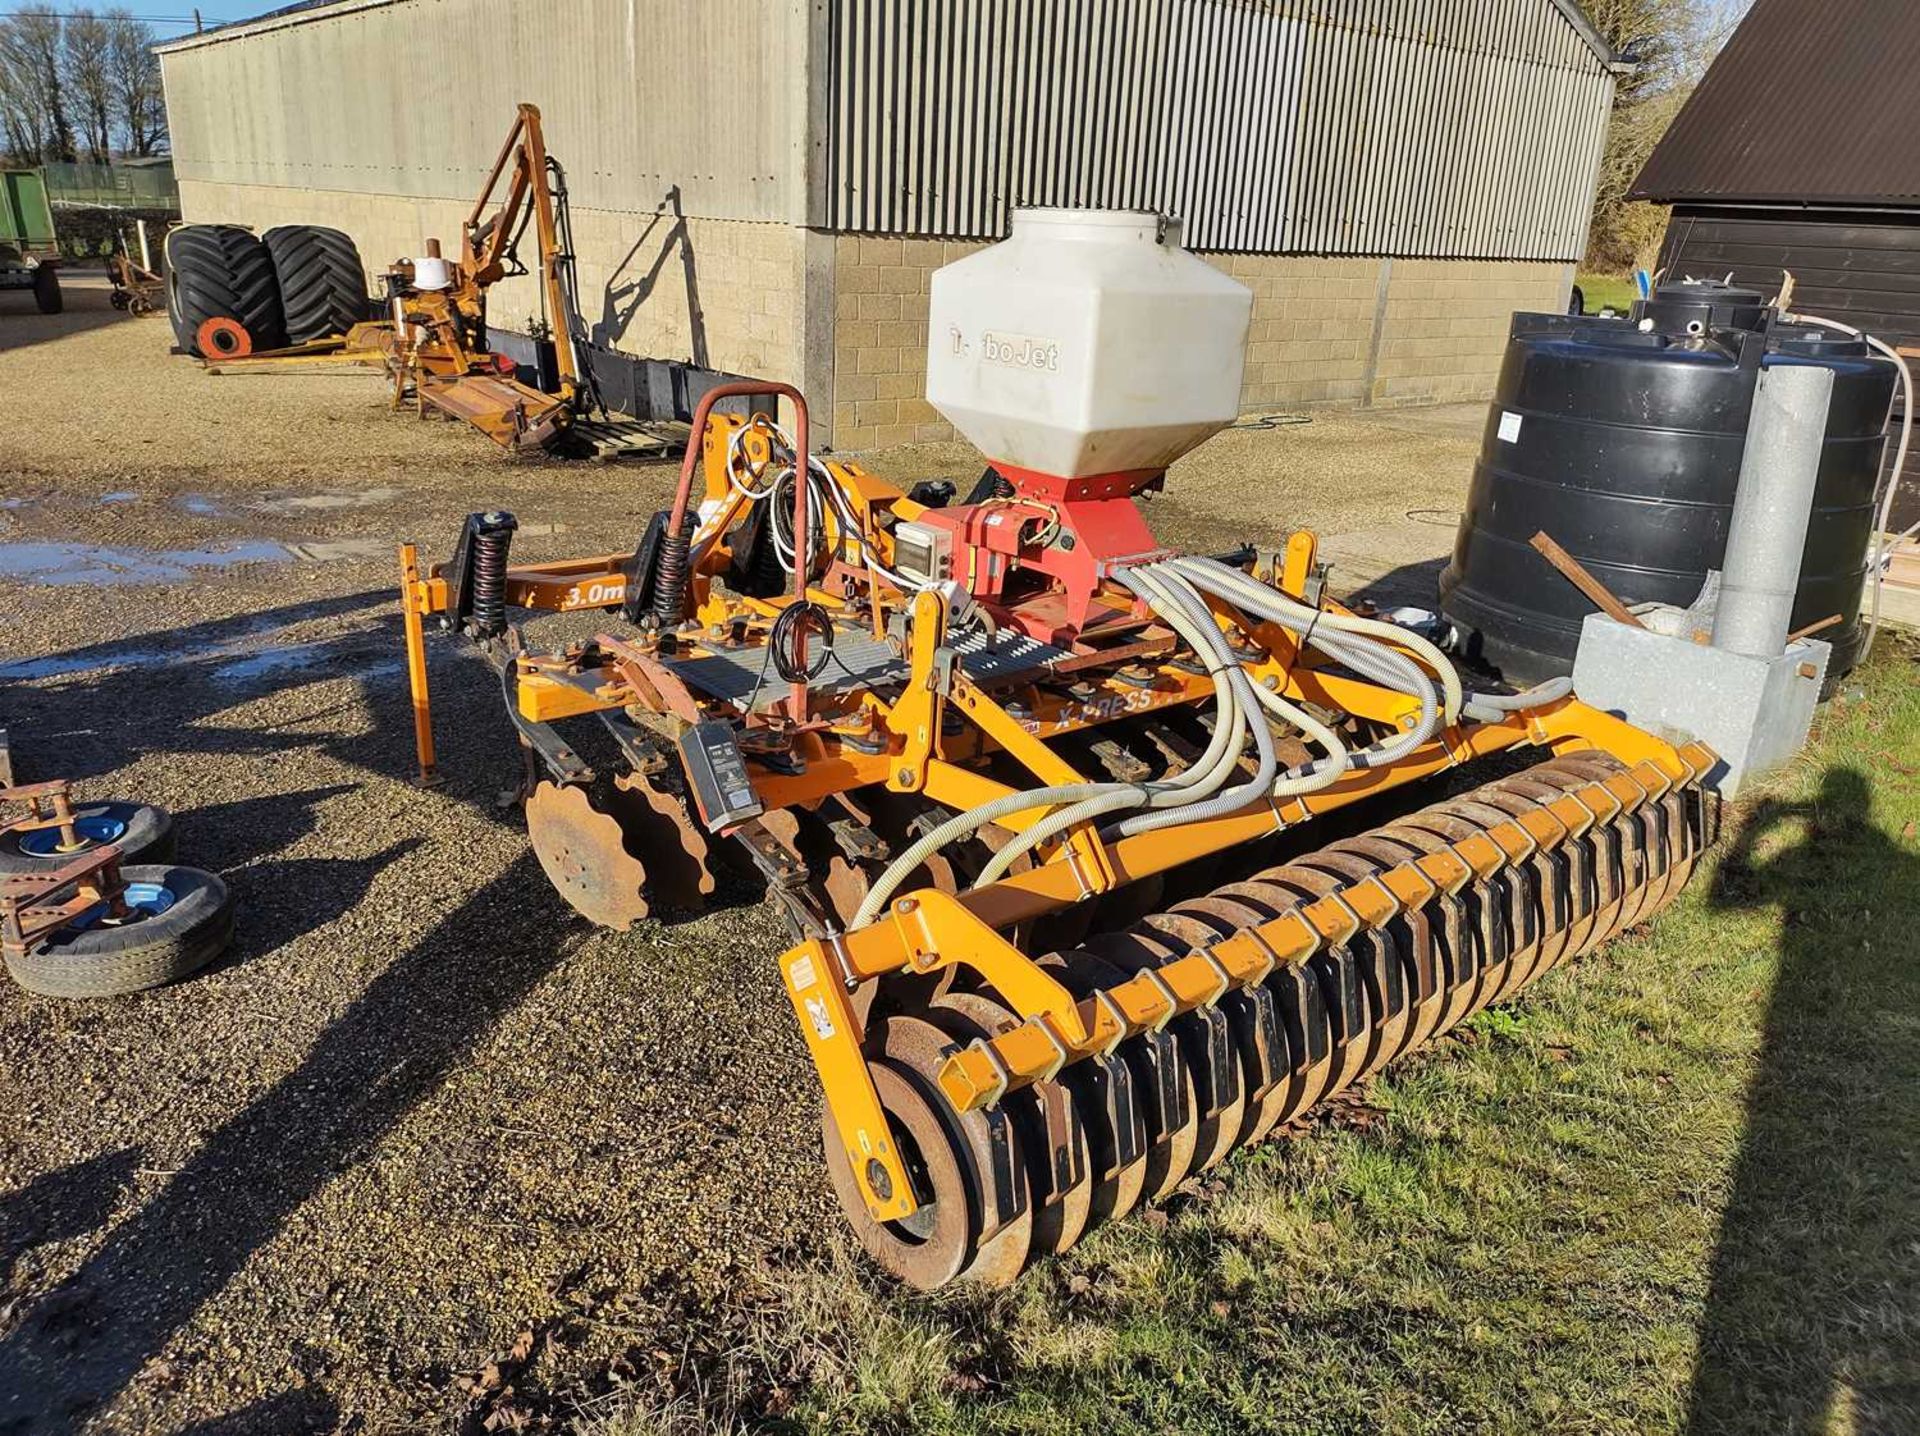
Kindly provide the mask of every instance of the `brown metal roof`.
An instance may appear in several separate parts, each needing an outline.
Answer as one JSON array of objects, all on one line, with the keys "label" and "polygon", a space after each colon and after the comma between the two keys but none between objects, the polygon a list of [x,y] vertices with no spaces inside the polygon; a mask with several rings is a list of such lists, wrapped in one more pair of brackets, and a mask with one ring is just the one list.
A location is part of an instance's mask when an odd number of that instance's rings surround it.
[{"label": "brown metal roof", "polygon": [[1632,198],[1662,201],[1920,207],[1920,144],[1915,144],[1914,117],[1920,106],[1920,5],[1910,0],[1757,0],[1653,153],[1633,187]]}]

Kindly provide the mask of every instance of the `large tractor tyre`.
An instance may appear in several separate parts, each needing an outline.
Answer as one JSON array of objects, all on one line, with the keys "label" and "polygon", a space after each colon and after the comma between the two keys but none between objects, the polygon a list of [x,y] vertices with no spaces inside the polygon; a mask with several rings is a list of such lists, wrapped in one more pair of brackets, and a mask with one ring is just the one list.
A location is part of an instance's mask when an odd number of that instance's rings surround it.
[{"label": "large tractor tyre", "polygon": [[187,354],[201,354],[196,335],[209,320],[228,319],[246,329],[254,354],[286,345],[286,332],[272,260],[263,242],[249,230],[232,225],[187,225],[172,230],[167,237],[169,315],[177,343]]},{"label": "large tractor tyre", "polygon": [[28,991],[48,997],[89,998],[116,996],[158,987],[204,967],[229,946],[233,935],[233,904],[227,885],[216,875],[186,867],[132,866],[123,868],[125,916],[117,919],[99,908],[45,938],[24,954],[7,956],[6,966],[17,983]]},{"label": "large tractor tyre", "polygon": [[60,314],[64,307],[64,299],[56,266],[48,264],[42,264],[36,267],[33,278],[33,294],[39,313],[47,315]]},{"label": "large tractor tyre", "polygon": [[340,230],[310,225],[287,225],[266,230],[262,238],[274,267],[288,339],[297,345],[342,334],[367,317],[368,299],[362,259],[352,239]]},{"label": "large tractor tyre", "polygon": [[80,853],[112,842],[120,845],[122,865],[171,863],[176,848],[171,815],[160,806],[121,801],[75,803],[75,825],[83,847],[62,852],[58,828],[0,833],[0,877],[15,874],[45,872],[73,859]]}]

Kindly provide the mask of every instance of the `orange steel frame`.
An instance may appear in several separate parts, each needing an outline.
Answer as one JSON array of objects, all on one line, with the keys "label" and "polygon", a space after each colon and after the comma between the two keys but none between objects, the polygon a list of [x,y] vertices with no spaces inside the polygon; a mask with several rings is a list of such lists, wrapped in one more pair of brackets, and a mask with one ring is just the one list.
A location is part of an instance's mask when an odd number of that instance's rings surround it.
[{"label": "orange steel frame", "polygon": [[[1391,920],[1403,910],[1583,832],[1596,821],[1637,809],[1708,773],[1716,759],[1702,745],[1675,746],[1571,698],[1486,723],[1460,721],[1391,767],[1350,771],[1331,787],[1303,797],[1257,802],[1227,816],[1110,840],[1086,823],[1057,842],[1029,869],[959,895],[929,889],[902,895],[869,927],[803,940],[781,957],[782,976],[851,1166],[876,1220],[900,1220],[917,1208],[869,1073],[852,995],[864,981],[893,972],[930,973],[956,964],[974,968],[1024,1025],[953,1055],[938,1080],[958,1110],[976,1108],[1243,986]],[[1609,753],[1630,769],[1440,852],[1412,859],[1359,887],[1315,902],[1081,1002],[1002,933],[1017,924],[1510,748]],[[904,692],[891,704],[868,692],[806,719],[795,739],[807,761],[798,775],[755,773],[755,790],[767,809],[814,805],[833,795],[881,785],[967,810],[1015,790],[969,765],[991,751],[1017,759],[1041,786],[1083,780],[1043,739],[1142,711],[1139,689],[1108,682],[1112,703],[1075,703],[1029,688],[1022,717],[941,659],[945,608],[934,593],[913,598]],[[1319,704],[1395,727],[1412,718],[1417,700],[1317,669],[1312,655],[1277,625],[1238,626],[1222,607],[1215,618],[1242,643],[1264,654],[1247,671],[1293,702]],[[670,696],[654,683],[664,671],[616,664],[621,676],[592,691],[553,675],[566,658],[519,657],[518,692],[522,716],[540,721],[629,705],[703,717],[684,690]],[[508,568],[507,599],[512,606],[564,612],[619,604],[629,554]],[[431,776],[434,755],[420,621],[447,606],[447,582],[436,572],[422,574],[413,544],[401,550],[408,659],[423,779]],[[1314,536],[1297,532],[1274,561],[1271,576],[1281,589],[1303,598],[1317,557]],[[1151,706],[1200,703],[1213,694],[1212,679],[1160,663]],[[727,492],[715,472],[737,419],[725,418],[702,433],[710,499]],[[892,741],[887,752],[867,754],[835,741],[834,731],[862,718]],[[895,493],[858,470],[835,462],[832,479],[867,500]],[[789,598],[703,611],[703,617],[776,612]],[[1012,829],[1030,827],[1047,809],[1010,817]],[[958,733],[943,731],[948,708],[966,721]],[[624,639],[603,639],[614,652],[632,649]]]}]

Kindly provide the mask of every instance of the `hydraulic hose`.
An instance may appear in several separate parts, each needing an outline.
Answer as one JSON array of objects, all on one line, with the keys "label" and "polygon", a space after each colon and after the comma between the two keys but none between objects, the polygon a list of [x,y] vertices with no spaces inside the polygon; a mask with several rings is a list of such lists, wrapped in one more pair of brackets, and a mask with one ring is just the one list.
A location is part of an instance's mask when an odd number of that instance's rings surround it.
[{"label": "hydraulic hose", "polygon": [[[1441,701],[1426,673],[1411,658],[1385,643],[1336,626],[1320,631],[1327,618],[1386,630],[1397,642],[1408,635],[1393,626],[1323,614],[1299,605],[1223,566],[1211,566],[1204,560],[1174,560],[1199,586],[1227,602],[1281,625],[1315,648],[1360,673],[1413,698],[1421,705],[1414,725],[1377,744],[1348,755],[1353,767],[1385,766],[1426,743],[1441,724]],[[1438,663],[1442,679],[1454,693],[1460,692],[1458,675],[1432,645],[1425,645]]]},{"label": "hydraulic hose", "polygon": [[1179,776],[1160,783],[1114,785],[1111,791],[1050,814],[997,852],[974,883],[976,887],[997,881],[1023,853],[1078,825],[1129,808],[1178,806],[1176,820],[1182,820],[1193,810],[1183,805],[1203,803],[1230,775],[1245,744],[1250,709],[1244,675],[1209,616],[1204,624],[1175,603],[1149,570],[1132,567],[1115,577],[1133,590],[1196,651],[1215,683],[1217,708],[1213,736],[1202,758]]},{"label": "hydraulic hose", "polygon": [[1120,823],[1119,830],[1124,837],[1190,822],[1199,822],[1232,813],[1270,794],[1280,770],[1273,732],[1254,711],[1258,705],[1250,679],[1234,657],[1204,601],[1178,572],[1162,565],[1149,566],[1148,577],[1162,586],[1167,603],[1205,631],[1216,651],[1232,663],[1226,674],[1227,684],[1249,721],[1258,757],[1258,769],[1247,781],[1214,796],[1166,811],[1141,814]]},{"label": "hydraulic hose", "polygon": [[1574,686],[1571,677],[1559,677],[1521,693],[1509,695],[1480,693],[1469,693],[1462,712],[1476,721],[1497,722],[1509,714],[1547,705],[1570,696]]},{"label": "hydraulic hose", "polygon": [[[857,929],[870,923],[883,910],[906,878],[929,857],[950,844],[965,839],[980,828],[1035,807],[1074,805],[1124,796],[1125,801],[1114,806],[1137,806],[1151,800],[1149,785],[1088,782],[1041,788],[1008,794],[952,818],[928,832],[895,858],[874,882],[849,926]],[[1199,783],[1210,777],[1213,769],[1226,770],[1234,760],[1236,713],[1232,696],[1225,695],[1210,746],[1200,762],[1174,782]],[[1184,619],[1168,620],[1214,670],[1221,663],[1217,654],[1210,659]],[[981,883],[1000,877],[1018,854],[1003,851],[989,868],[994,877],[982,876]],[[1224,694],[1224,686],[1216,672],[1216,694]]]},{"label": "hydraulic hose", "polygon": [[[1252,601],[1271,611],[1268,615],[1298,634],[1309,629],[1316,637],[1327,631],[1379,639],[1417,654],[1438,679],[1445,702],[1445,718],[1450,722],[1456,718],[1464,698],[1457,670],[1438,647],[1417,633],[1394,624],[1316,609],[1301,603],[1281,591],[1259,583],[1240,570],[1207,558],[1186,557],[1172,560],[1173,565],[1199,582],[1201,574],[1250,597]],[[1232,602],[1232,598],[1205,582],[1199,585]]]}]

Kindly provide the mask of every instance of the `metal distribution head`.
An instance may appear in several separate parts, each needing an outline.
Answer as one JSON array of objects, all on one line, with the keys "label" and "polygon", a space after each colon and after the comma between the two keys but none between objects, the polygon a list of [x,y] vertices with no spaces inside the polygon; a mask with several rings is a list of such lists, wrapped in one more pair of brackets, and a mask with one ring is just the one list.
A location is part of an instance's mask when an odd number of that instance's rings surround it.
[{"label": "metal distribution head", "polygon": [[986,456],[1005,469],[1073,478],[1118,474],[1157,474],[1237,416],[1252,309],[1252,292],[1181,247],[1179,225],[1147,211],[1017,210],[1008,240],[937,271],[931,284],[927,398]]}]

